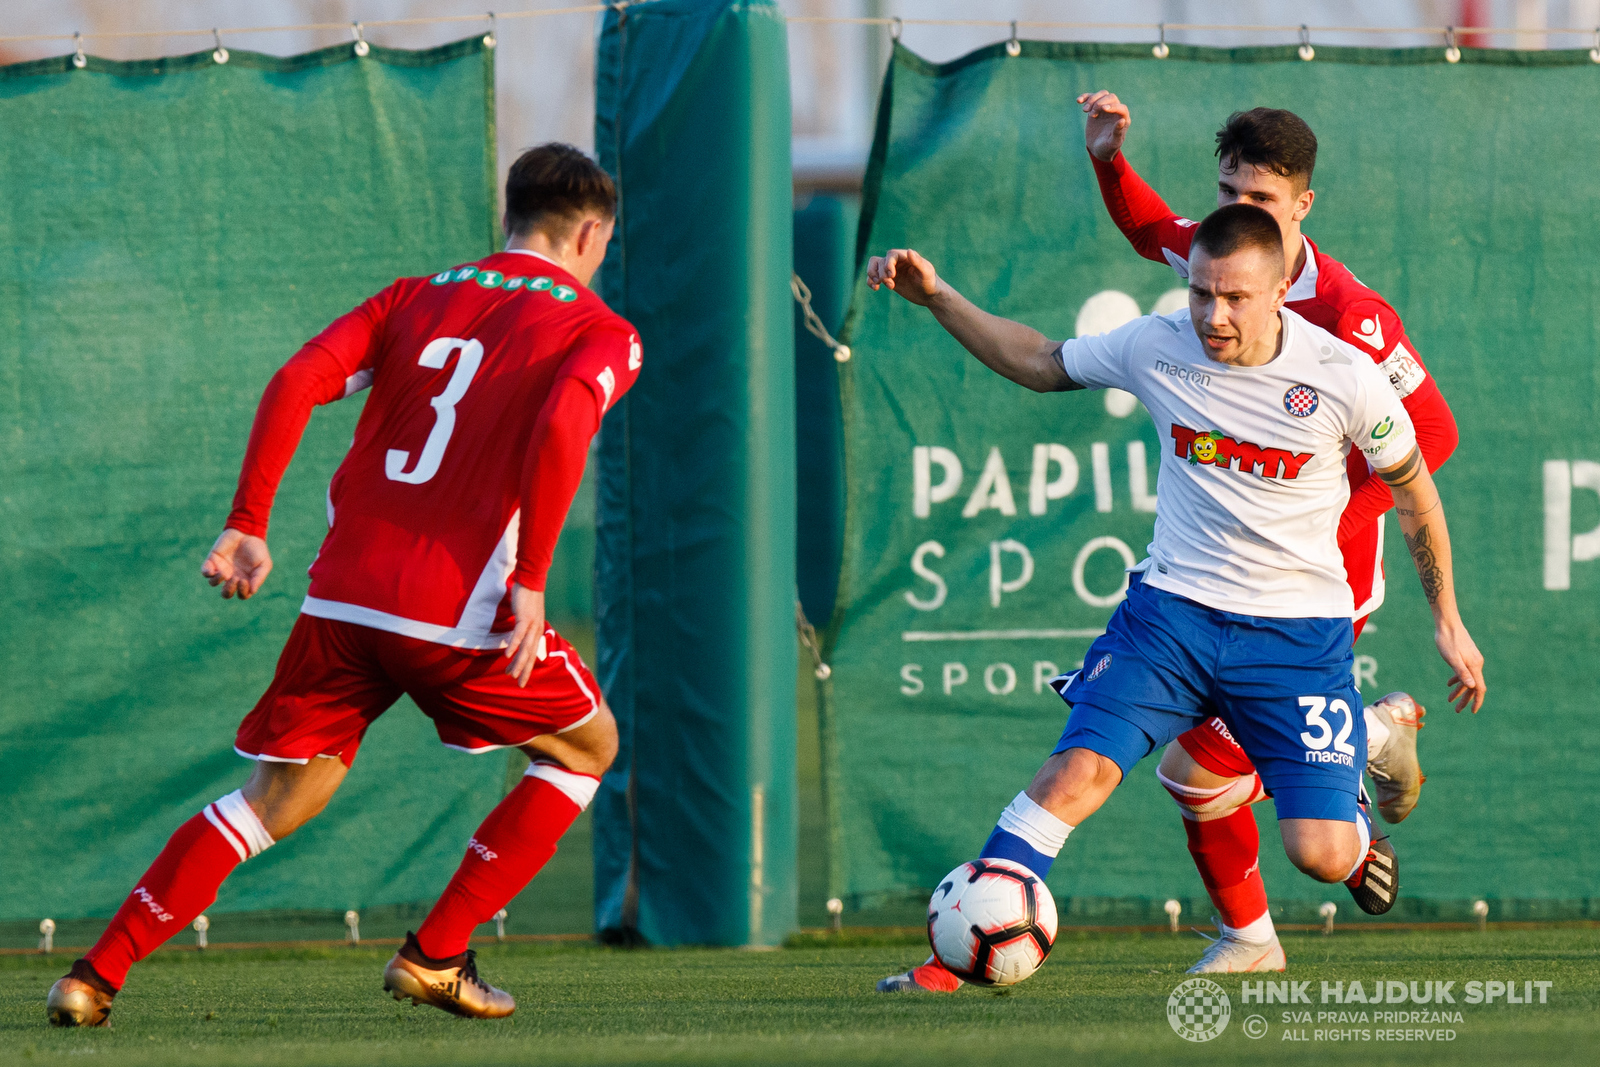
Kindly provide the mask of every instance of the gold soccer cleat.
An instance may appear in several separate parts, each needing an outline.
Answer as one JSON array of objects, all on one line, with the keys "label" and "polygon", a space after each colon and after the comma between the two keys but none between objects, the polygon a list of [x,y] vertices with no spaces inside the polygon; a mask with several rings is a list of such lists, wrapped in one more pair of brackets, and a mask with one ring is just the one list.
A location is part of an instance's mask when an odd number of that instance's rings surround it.
[{"label": "gold soccer cleat", "polygon": [[47,997],[47,1017],[50,1025],[60,1027],[110,1027],[109,1017],[115,992],[91,967],[86,960],[80,959],[74,963],[71,971],[52,986]]},{"label": "gold soccer cleat", "polygon": [[1395,692],[1385,696],[1370,706],[1374,714],[1389,726],[1389,736],[1381,750],[1369,759],[1367,769],[1374,783],[1378,808],[1385,821],[1393,824],[1404,820],[1416,806],[1425,777],[1421,771],[1417,750],[1417,732],[1424,724],[1425,709],[1405,692]]},{"label": "gold soccer cleat", "polygon": [[386,966],[384,973],[384,988],[398,1000],[410,999],[414,1005],[429,1005],[462,1017],[486,1019],[501,1018],[511,1015],[517,1007],[511,995],[484,982],[478,975],[473,949],[447,960],[430,959],[423,954],[413,933],[408,932],[405,944]]}]

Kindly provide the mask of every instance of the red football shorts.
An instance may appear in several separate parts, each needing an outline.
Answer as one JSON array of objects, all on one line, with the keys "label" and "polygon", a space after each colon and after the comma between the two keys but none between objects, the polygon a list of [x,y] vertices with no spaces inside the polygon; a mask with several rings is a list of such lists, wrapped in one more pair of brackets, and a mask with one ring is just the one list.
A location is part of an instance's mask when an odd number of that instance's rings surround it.
[{"label": "red football shorts", "polygon": [[591,720],[598,712],[600,687],[576,651],[551,628],[546,631],[547,657],[537,664],[525,689],[504,671],[509,662],[502,651],[458,649],[360,625],[301,614],[281,654],[271,686],[240,725],[234,748],[246,758],[302,763],[319,756],[336,757],[350,767],[367,728],[405,693],[433,720],[442,744],[472,753],[525,744],[536,736],[569,731]]},{"label": "red football shorts", "polygon": [[[1220,718],[1213,717],[1180,735],[1176,740],[1198,765],[1214,774],[1225,777],[1240,777],[1255,773],[1256,769]],[[1369,616],[1363,616],[1353,622],[1353,640],[1359,637]]]}]

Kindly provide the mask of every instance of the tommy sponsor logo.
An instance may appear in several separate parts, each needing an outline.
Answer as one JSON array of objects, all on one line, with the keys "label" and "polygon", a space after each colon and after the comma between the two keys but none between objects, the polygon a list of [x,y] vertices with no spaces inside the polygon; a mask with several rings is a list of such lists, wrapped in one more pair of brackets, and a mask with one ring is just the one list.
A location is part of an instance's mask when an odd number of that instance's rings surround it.
[{"label": "tommy sponsor logo", "polygon": [[1211,384],[1211,377],[1203,372],[1178,365],[1174,365],[1162,360],[1157,360],[1154,365],[1157,373],[1163,374],[1202,388],[1209,388]]},{"label": "tommy sponsor logo", "polygon": [[1175,444],[1175,455],[1186,459],[1193,465],[1211,465],[1228,468],[1236,461],[1241,474],[1259,469],[1262,477],[1295,480],[1303,466],[1314,457],[1314,453],[1296,454],[1283,449],[1266,448],[1247,442],[1238,441],[1217,431],[1199,431],[1173,424],[1170,431]]},{"label": "tommy sponsor logo", "polygon": [[1384,339],[1379,319],[1375,316],[1363,320],[1354,331],[1354,336],[1377,351],[1381,351],[1384,344]]},{"label": "tommy sponsor logo", "polygon": [[498,854],[485,846],[474,838],[469,841],[469,851],[476,853],[485,861],[488,862],[497,859]]},{"label": "tommy sponsor logo", "polygon": [[141,901],[160,922],[167,922],[173,920],[174,916],[165,910],[145,887],[139,885],[132,894]]}]

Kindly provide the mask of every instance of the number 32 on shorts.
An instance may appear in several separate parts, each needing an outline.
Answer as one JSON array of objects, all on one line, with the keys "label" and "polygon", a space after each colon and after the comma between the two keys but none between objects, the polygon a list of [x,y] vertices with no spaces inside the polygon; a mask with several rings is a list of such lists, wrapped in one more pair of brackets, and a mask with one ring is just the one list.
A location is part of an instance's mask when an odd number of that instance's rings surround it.
[{"label": "number 32 on shorts", "polygon": [[[1306,724],[1311,730],[1300,733],[1300,740],[1309,750],[1321,752],[1328,749],[1331,741],[1334,752],[1353,757],[1356,749],[1347,742],[1354,726],[1354,716],[1347,702],[1336,698],[1331,701],[1319,696],[1305,696],[1299,698],[1298,703],[1305,713]],[[1343,715],[1343,724],[1336,737],[1332,725],[1323,718],[1325,712],[1337,713]]]}]

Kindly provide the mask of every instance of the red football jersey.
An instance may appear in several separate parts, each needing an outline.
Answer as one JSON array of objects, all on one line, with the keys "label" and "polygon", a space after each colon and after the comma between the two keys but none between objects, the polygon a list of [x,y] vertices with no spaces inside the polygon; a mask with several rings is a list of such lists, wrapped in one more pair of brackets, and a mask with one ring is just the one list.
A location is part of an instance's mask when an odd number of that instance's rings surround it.
[{"label": "red football jersey", "polygon": [[313,405],[371,389],[349,450],[327,493],[329,531],[310,570],[312,581],[302,612],[463,648],[503,648],[514,625],[508,592],[513,578],[541,590],[551,551],[582,472],[583,456],[602,415],[635,381],[643,359],[634,328],[554,262],[530,252],[508,251],[428,277],[400,279],[325,329],[280,371],[263,400],[228,526],[262,536],[279,479]]},{"label": "red football jersey", "polygon": [[[1421,452],[1430,470],[1436,470],[1455,449],[1459,437],[1452,413],[1405,333],[1400,317],[1382,297],[1359,281],[1342,263],[1322,253],[1309,238],[1305,238],[1306,261],[1292,282],[1285,306],[1367,354],[1383,369],[1412,419]],[[1179,216],[1134,172],[1120,152],[1110,164],[1091,156],[1106,206],[1118,227],[1143,257],[1171,265],[1180,278],[1187,279],[1189,250],[1197,222]],[[1353,617],[1360,618],[1377,609],[1385,597],[1382,561],[1383,517],[1394,501],[1383,480],[1374,477],[1360,449],[1351,449],[1345,464],[1352,494],[1340,521],[1339,541],[1356,608]]]}]

